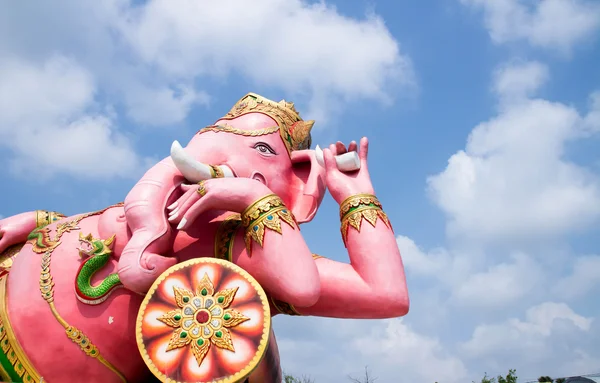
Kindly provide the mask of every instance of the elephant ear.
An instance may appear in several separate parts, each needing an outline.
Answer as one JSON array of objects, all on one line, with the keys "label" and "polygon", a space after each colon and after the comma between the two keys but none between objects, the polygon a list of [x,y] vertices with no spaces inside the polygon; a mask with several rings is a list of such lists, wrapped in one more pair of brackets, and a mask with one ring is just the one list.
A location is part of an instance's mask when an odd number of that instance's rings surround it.
[{"label": "elephant ear", "polygon": [[325,169],[318,164],[314,150],[299,150],[292,152],[291,158],[293,171],[295,178],[294,192],[292,196],[292,200],[291,209],[298,223],[303,223],[310,222],[314,217],[322,201],[326,191],[325,174]]}]

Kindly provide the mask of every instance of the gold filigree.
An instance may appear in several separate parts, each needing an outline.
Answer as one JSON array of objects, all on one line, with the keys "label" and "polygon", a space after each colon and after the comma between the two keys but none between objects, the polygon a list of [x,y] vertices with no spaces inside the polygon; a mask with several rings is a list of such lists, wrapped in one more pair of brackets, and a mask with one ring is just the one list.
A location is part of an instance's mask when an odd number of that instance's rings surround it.
[{"label": "gold filigree", "polygon": [[240,214],[236,213],[228,217],[220,224],[215,236],[214,255],[216,259],[223,259],[232,262],[232,254],[235,234],[241,226],[241,218]]},{"label": "gold filigree", "polygon": [[[45,240],[41,247],[37,251],[45,250],[42,255],[41,270],[39,282],[39,286],[43,299],[47,302],[54,317],[63,327],[68,338],[80,347],[85,354],[96,359],[119,377],[121,381],[126,382],[124,375],[102,356],[97,348],[83,332],[67,323],[58,312],[54,303],[54,283],[50,268],[51,264],[51,256],[56,247],[61,244],[60,240],[63,234],[75,230],[79,230],[78,224],[85,218],[101,214],[110,208],[123,206],[123,202],[109,207],[102,210],[81,215],[71,221],[58,224],[56,228],[56,232],[53,238],[51,238],[47,228],[43,228],[45,235]],[[39,242],[33,240],[34,244]]]},{"label": "gold filigree", "polygon": [[[20,377],[22,382],[28,382],[37,383],[43,381],[27,357],[15,335],[9,320],[6,299],[6,283],[7,275],[0,277],[0,347],[16,374]],[[7,374],[2,378],[10,381],[10,377],[5,369],[11,366],[0,364],[3,371],[0,375]]]},{"label": "gold filigree", "polygon": [[292,305],[286,302],[270,297],[271,302],[272,304],[278,312],[285,315],[296,316],[301,316],[302,314],[298,312],[296,308]]},{"label": "gold filigree", "polygon": [[242,225],[246,228],[245,239],[246,248],[249,256],[252,256],[252,241],[256,242],[262,247],[264,242],[265,230],[269,229],[282,235],[281,221],[286,222],[290,227],[295,228],[295,219],[292,214],[287,208],[279,197],[274,194],[270,194],[258,200],[248,207],[241,215]]},{"label": "gold filigree", "polygon": [[277,122],[280,134],[289,153],[295,150],[301,150],[310,148],[311,142],[310,132],[314,124],[314,121],[303,121],[292,102],[288,102],[284,100],[277,102],[273,101],[254,93],[249,93],[241,98],[222,119],[233,119],[246,114],[254,112],[266,114]]},{"label": "gold filigree", "polygon": [[382,208],[382,206],[376,196],[369,194],[359,194],[348,197],[340,204],[340,220],[352,209],[362,205],[373,205],[377,207]]},{"label": "gold filigree", "polygon": [[208,165],[210,169],[212,179],[213,178],[224,178],[224,172],[217,166],[212,165]]},{"label": "gold filigree", "polygon": [[206,272],[197,287],[195,293],[179,287],[173,287],[175,299],[178,309],[172,310],[157,318],[166,325],[175,328],[167,347],[167,351],[187,346],[191,344],[192,352],[199,366],[201,365],[211,345],[231,351],[235,350],[229,329],[238,325],[250,319],[238,311],[229,307],[233,302],[238,288],[226,289],[215,293],[214,285]]},{"label": "gold filigree", "polygon": [[66,217],[62,214],[54,211],[36,210],[36,228],[41,228]]},{"label": "gold filigree", "polygon": [[[163,369],[157,367],[147,350],[142,333],[142,326],[145,320],[147,314],[147,310],[152,298],[159,288],[172,274],[187,268],[191,265],[202,264],[215,264],[219,266],[233,271],[242,277],[247,281],[258,294],[263,309],[262,314],[264,319],[262,333],[255,356],[252,359],[246,366],[230,376],[222,378],[219,382],[226,383],[234,383],[242,381],[249,376],[251,372],[255,370],[265,354],[268,344],[269,337],[271,332],[270,307],[268,303],[268,298],[260,285],[250,274],[240,267],[223,259],[197,258],[191,260],[179,263],[173,266],[159,276],[150,289],[140,307],[136,322],[136,337],[138,348],[143,359],[153,374],[161,381],[178,382],[171,377],[166,375]],[[208,342],[204,342],[202,346],[197,347],[192,343],[192,353],[196,359],[200,359],[204,358],[210,345],[204,346]]]},{"label": "gold filigree", "polygon": [[361,194],[352,196],[343,201],[340,206],[341,226],[341,233],[344,244],[346,245],[347,241],[348,230],[351,227],[360,232],[363,218],[373,227],[375,227],[378,218],[382,220],[387,227],[393,230],[386,213],[383,212],[381,204],[375,196],[367,194]]},{"label": "gold filigree", "polygon": [[208,126],[199,130],[197,134],[201,134],[207,132],[223,132],[230,133],[238,135],[250,137],[254,137],[271,134],[279,131],[280,128],[277,126],[254,130],[245,130],[233,127],[229,125],[225,124],[226,125],[214,125]]},{"label": "gold filigree", "polygon": [[[9,273],[12,267],[14,259],[17,257],[24,244],[25,243],[21,243],[9,247],[2,253],[0,255],[0,276]],[[1,234],[0,237],[1,239]]]}]

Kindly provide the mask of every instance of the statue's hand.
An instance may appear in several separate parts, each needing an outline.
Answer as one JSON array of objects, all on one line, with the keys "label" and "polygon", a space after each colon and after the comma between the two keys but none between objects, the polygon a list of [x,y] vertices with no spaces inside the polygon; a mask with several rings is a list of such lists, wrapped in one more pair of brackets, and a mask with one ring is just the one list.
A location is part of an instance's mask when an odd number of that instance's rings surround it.
[{"label": "statue's hand", "polygon": [[360,146],[359,157],[361,162],[361,166],[359,170],[351,172],[343,172],[338,169],[334,156],[343,154],[352,151],[357,151],[357,144],[353,141],[349,144],[347,150],[343,143],[339,141],[323,151],[326,173],[325,179],[329,190],[333,198],[340,204],[348,197],[357,194],[374,194],[374,192],[367,166],[368,144],[368,139],[364,136],[360,142]]},{"label": "statue's hand", "polygon": [[[194,185],[181,185],[184,193],[178,200],[167,208],[170,212],[169,221],[173,223],[178,223],[177,229],[182,230],[204,212],[211,210],[221,210],[241,213],[254,202],[272,192],[267,186],[258,181],[248,178],[227,178],[210,179]],[[201,194],[199,189],[203,189]]]},{"label": "statue's hand", "polygon": [[0,221],[0,253],[4,252],[10,246],[26,241],[28,234],[36,227],[35,213],[31,212],[29,213],[25,213],[5,218]]}]

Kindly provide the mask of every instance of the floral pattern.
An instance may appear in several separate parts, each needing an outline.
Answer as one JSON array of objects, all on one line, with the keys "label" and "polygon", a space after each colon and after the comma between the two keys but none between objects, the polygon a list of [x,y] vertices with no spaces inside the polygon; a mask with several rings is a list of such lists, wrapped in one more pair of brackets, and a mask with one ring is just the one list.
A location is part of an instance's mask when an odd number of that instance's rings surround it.
[{"label": "floral pattern", "polygon": [[175,329],[167,347],[167,351],[186,346],[191,344],[193,354],[200,366],[211,346],[212,345],[235,352],[229,328],[236,326],[250,319],[239,311],[229,308],[234,299],[238,288],[228,289],[215,293],[213,283],[205,273],[196,290],[195,294],[188,290],[175,286],[173,287],[175,299],[178,309],[171,310],[157,319]]},{"label": "floral pattern", "polygon": [[208,382],[231,383],[243,381],[257,366],[265,354],[268,344],[271,327],[270,310],[266,294],[254,278],[239,266],[225,260],[210,258],[196,258],[177,264],[160,275],[148,292],[139,310],[136,325],[136,337],[141,355],[148,367],[159,380],[175,383]]}]

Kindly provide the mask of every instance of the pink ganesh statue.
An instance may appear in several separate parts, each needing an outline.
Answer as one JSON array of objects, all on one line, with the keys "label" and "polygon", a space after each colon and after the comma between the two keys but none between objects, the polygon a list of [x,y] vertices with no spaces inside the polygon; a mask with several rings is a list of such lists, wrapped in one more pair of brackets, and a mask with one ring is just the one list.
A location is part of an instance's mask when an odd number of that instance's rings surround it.
[{"label": "pink ganesh statue", "polygon": [[[374,192],[367,166],[368,139],[350,143],[348,149],[340,142],[325,149],[310,150],[312,121],[302,121],[292,102],[275,102],[252,93],[241,98],[223,118],[199,131],[184,148],[174,141],[170,156],[155,165],[136,183],[123,202],[96,212],[68,216],[41,210],[0,219],[0,374],[6,382],[143,382],[157,379],[163,382],[282,382],[282,375],[276,341],[271,326],[271,317],[278,314],[320,316],[342,318],[388,318],[406,315],[409,302],[403,266],[390,222]],[[341,234],[351,263],[340,263],[310,252],[298,225],[313,220],[327,188],[340,207]]]}]

